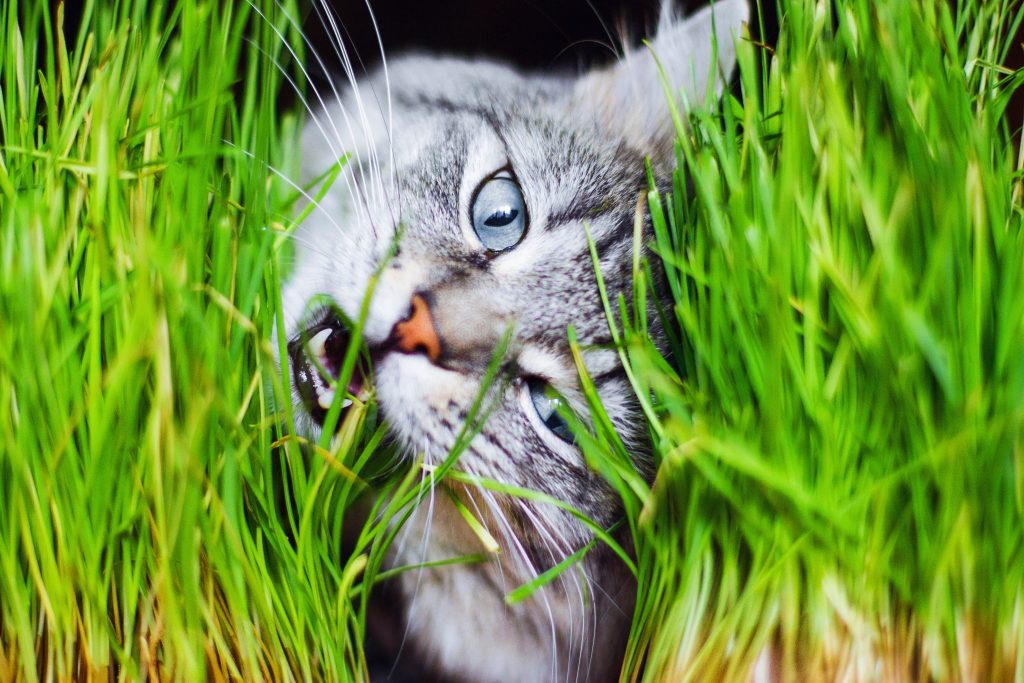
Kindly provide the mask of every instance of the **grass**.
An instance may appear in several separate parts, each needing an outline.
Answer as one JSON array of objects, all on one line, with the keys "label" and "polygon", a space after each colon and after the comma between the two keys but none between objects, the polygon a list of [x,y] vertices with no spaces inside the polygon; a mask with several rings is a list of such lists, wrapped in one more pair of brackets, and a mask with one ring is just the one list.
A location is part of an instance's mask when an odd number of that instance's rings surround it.
[{"label": "grass", "polygon": [[[649,198],[673,305],[661,311],[673,336],[669,361],[644,336],[647,263],[638,261],[635,301],[607,302],[625,360],[648,410],[660,470],[650,487],[627,466],[619,441],[600,418],[579,438],[585,454],[621,491],[634,541],[640,597],[623,677],[650,680],[741,678],[768,643],[782,668],[807,681],[841,675],[1014,681],[1024,677],[1024,352],[1024,243],[1020,157],[1006,107],[1022,76],[1004,66],[1021,16],[1016,2],[903,3],[781,1],[782,35],[771,49],[746,42],[740,56],[741,98],[693,111],[679,129],[680,171],[671,192]],[[84,3],[82,32],[67,36],[45,3],[11,0],[0,23],[0,679],[136,678],[360,678],[367,590],[378,578],[391,531],[382,523],[358,530],[354,553],[342,548],[342,521],[365,485],[383,434],[371,404],[349,413],[335,443],[302,449],[290,433],[287,395],[271,342],[281,280],[286,274],[295,192],[266,166],[291,176],[300,114],[276,110],[283,79],[273,61],[290,64],[278,33],[301,45],[289,18],[299,7],[204,1]],[[415,468],[385,483],[377,504],[386,516],[405,515],[425,491]]]}]

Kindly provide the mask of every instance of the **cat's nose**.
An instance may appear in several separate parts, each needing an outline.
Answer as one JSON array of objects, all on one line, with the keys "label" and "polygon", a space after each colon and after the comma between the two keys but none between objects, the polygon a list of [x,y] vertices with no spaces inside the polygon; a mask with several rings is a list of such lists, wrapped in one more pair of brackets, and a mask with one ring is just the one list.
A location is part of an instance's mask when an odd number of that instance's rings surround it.
[{"label": "cat's nose", "polygon": [[441,355],[441,344],[435,325],[428,301],[421,294],[415,294],[411,301],[411,311],[409,317],[395,325],[391,335],[397,349],[405,353],[423,352],[433,362],[437,362]]}]

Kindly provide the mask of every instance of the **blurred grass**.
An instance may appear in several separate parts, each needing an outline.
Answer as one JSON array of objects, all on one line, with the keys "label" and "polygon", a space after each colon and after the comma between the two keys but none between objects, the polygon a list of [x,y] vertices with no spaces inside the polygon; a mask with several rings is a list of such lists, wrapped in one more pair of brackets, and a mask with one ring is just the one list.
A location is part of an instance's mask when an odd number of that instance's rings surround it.
[{"label": "blurred grass", "polygon": [[[648,406],[660,469],[651,490],[629,467],[619,441],[601,425],[580,440],[588,459],[620,487],[633,535],[641,590],[625,677],[658,680],[742,679],[765,644],[776,645],[780,664],[802,681],[839,676],[1004,680],[1024,678],[1022,610],[1024,465],[1024,235],[1021,228],[1021,165],[1004,112],[1022,77],[1002,67],[1020,19],[1017,2],[900,3],[782,1],[782,36],[771,52],[747,42],[741,54],[742,99],[694,112],[681,132],[676,185],[651,194],[656,240],[675,305],[662,313],[674,338],[668,362],[646,341],[642,314],[619,321],[624,357]],[[391,531],[385,523],[367,524],[351,553],[342,548],[342,523],[382,436],[371,404],[351,412],[336,444],[302,450],[289,432],[288,400],[270,343],[295,194],[265,164],[294,176],[293,139],[303,114],[276,111],[282,78],[273,61],[291,68],[280,35],[301,46],[290,20],[299,7],[222,2],[84,2],[82,32],[66,36],[44,3],[13,0],[4,5],[0,35],[0,678],[356,679],[365,673],[362,644],[368,588],[376,580]],[[425,492],[415,467],[377,501],[384,518],[405,514]],[[623,310],[644,310],[644,286]]]},{"label": "blurred grass", "polygon": [[[660,470],[650,493],[623,486],[637,543],[641,592],[628,669],[652,680],[736,680],[744,677],[766,644],[774,647],[773,665],[801,680],[1020,680],[1024,675],[1024,626],[1020,622],[1024,581],[1024,297],[1024,244],[1020,200],[1020,161],[1011,135],[1021,124],[1003,116],[1022,75],[1002,68],[1020,25],[1019,3],[916,3],[783,3],[783,30],[775,50],[761,63],[749,41],[739,56],[743,99],[692,113],[689,129],[680,128],[680,171],[670,192],[651,194],[657,245],[675,304],[664,316],[672,333],[673,369],[646,342],[641,314],[624,331],[639,396],[652,395]],[[607,438],[590,441],[590,459],[601,460]]]},{"label": "blurred grass", "polygon": [[85,2],[81,33],[64,36],[61,8],[51,15],[45,3],[14,1],[3,6],[0,122],[3,143],[0,175],[0,551],[0,678],[140,678],[146,674],[183,680],[300,676],[357,670],[361,649],[350,642],[353,607],[347,596],[338,528],[354,487],[339,464],[348,453],[305,458],[289,443],[275,450],[271,443],[284,433],[269,404],[281,385],[270,345],[279,281],[278,259],[291,189],[272,182],[265,161],[288,167],[298,116],[275,111],[282,78],[272,64],[284,51],[277,30],[298,44],[282,10],[260,17],[246,3]]}]

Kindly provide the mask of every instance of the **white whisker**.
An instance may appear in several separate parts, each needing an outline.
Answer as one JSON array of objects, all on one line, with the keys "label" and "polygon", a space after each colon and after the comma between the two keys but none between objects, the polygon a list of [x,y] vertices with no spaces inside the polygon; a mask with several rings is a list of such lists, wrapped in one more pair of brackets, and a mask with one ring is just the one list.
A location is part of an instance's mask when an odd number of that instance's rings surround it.
[{"label": "white whisker", "polygon": [[[541,520],[526,502],[520,499],[515,499],[521,513],[531,522],[533,529],[544,543],[552,562],[552,566],[556,565],[574,552],[562,536],[555,531],[558,525],[557,521],[553,524],[549,524]],[[579,601],[579,613],[581,620],[586,618],[587,608],[584,593],[574,566],[568,570],[571,574]],[[571,654],[576,636],[575,621],[575,609],[567,609],[569,619],[568,630],[568,647]],[[582,659],[584,650],[582,642],[587,630],[585,621],[580,622],[580,646],[578,650],[576,672],[575,677],[578,681],[582,667]],[[572,664],[571,659],[567,658],[566,663],[567,668],[566,675],[567,681]],[[565,582],[566,571],[557,578],[561,582]]]},{"label": "white whisker", "polygon": [[[341,227],[334,219],[332,215],[312,196],[303,188],[281,171],[268,162],[259,159],[251,152],[240,147],[229,141],[223,140],[225,144],[232,147],[251,159],[261,164],[296,191],[316,209],[321,212],[328,221],[337,229],[339,233],[351,246],[355,246],[354,240]],[[325,257],[330,257],[329,253],[321,249],[314,243],[291,232],[285,236],[302,244],[314,252]]]},{"label": "white whisker", "polygon": [[[518,536],[512,528],[501,508],[495,499],[493,493],[481,488],[485,500],[502,529],[502,534],[505,538],[509,547],[517,552],[519,561],[523,569],[523,574],[528,576],[529,580],[536,579],[540,573],[530,559],[529,555]],[[534,595],[538,595],[543,603],[550,629],[551,654],[550,675],[551,680],[555,680],[557,674],[558,650],[557,628],[554,617],[554,613],[549,600],[546,589],[542,586]]]},{"label": "white whisker", "polygon": [[[347,151],[355,160],[355,172],[352,168],[353,164],[347,162],[341,171],[356,211],[363,210],[363,214],[375,234],[376,230],[372,219],[371,204],[363,194],[362,187],[366,185],[363,164],[358,146],[351,150],[344,150],[344,139],[336,124],[324,99],[305,67],[300,63],[299,68],[313,92],[334,134],[332,138],[321,123],[321,117],[316,114],[301,93],[291,77],[276,60],[268,55],[268,57],[286,77],[305,107],[312,121],[330,148],[333,156],[340,160]],[[344,101],[329,74],[326,66],[319,53],[298,24],[278,0],[275,0],[278,8],[297,32],[327,78],[333,97],[333,101],[341,113],[351,140],[357,139],[344,105]],[[254,7],[255,11],[269,24],[292,57],[298,61],[295,51],[287,40],[276,27],[271,24],[264,14]],[[350,68],[346,73],[358,101],[358,85],[354,72]],[[362,131],[368,132],[369,128],[364,116]],[[247,0],[251,6],[253,0]],[[360,177],[356,179],[356,170]],[[371,157],[373,152],[371,145]]]},{"label": "white whisker", "polygon": [[[309,84],[321,107],[326,109],[326,104],[320,93],[308,72],[289,42],[281,32],[251,0],[246,0],[249,5],[264,21],[279,39],[282,45],[289,53],[296,63],[303,76]],[[302,97],[296,85],[287,72],[274,58],[264,52],[263,54],[268,57],[295,88],[297,95]],[[325,140],[331,147],[332,152],[341,158],[340,150],[332,144],[332,140],[321,127]],[[334,141],[340,146],[343,139],[335,127],[334,131],[335,135]],[[287,12],[283,12],[286,18],[295,26],[294,21]],[[307,110],[312,116],[312,111],[303,98]],[[299,30],[300,34],[305,41],[305,35]]]},{"label": "white whisker", "polygon": [[[413,591],[408,603],[405,615],[405,624],[401,640],[397,650],[389,677],[394,674],[399,662],[413,622],[416,608],[416,603],[424,573],[429,570],[421,566],[414,570],[416,574],[416,579]],[[430,480],[428,505],[426,509],[426,519],[423,539],[420,550],[418,564],[423,565],[427,560],[434,515],[435,493],[436,489],[433,469],[428,470],[424,469],[421,475],[421,485],[428,474]],[[422,509],[421,501],[417,506],[417,510],[415,514],[419,514]],[[395,557],[401,557],[400,552]]]},{"label": "white whisker", "polygon": [[[330,30],[328,35],[334,51],[342,66],[343,71],[351,86],[350,93],[357,109],[357,116],[364,132],[368,133],[372,130],[363,102],[361,88],[364,84],[358,79],[353,65],[345,46],[336,20],[333,13],[325,3],[313,3],[318,16]],[[370,179],[369,187],[374,206],[388,206],[387,195],[380,178],[379,163],[375,145],[369,145],[367,150]],[[338,98],[337,104],[351,133],[351,123],[342,99]],[[361,158],[359,162],[360,174],[366,187],[363,165]],[[387,132],[390,142],[391,134],[390,127]],[[376,235],[376,227],[371,223],[371,227]],[[365,84],[368,87],[372,89],[372,84]],[[324,11],[320,12],[320,6]],[[356,150],[357,156],[360,150]]]},{"label": "white whisker", "polygon": [[[360,178],[359,183],[352,174],[352,184],[349,189],[355,203],[361,208],[365,206],[367,210],[365,216],[375,236],[377,233],[370,207],[375,206],[390,206],[386,196],[381,196],[374,190],[368,200],[362,188],[366,187],[365,169],[360,150],[357,145],[353,152]],[[337,32],[333,15],[328,7],[324,6],[324,13],[320,9],[323,4],[314,2],[313,7],[321,24],[326,27],[328,21],[335,29],[335,35],[328,36],[335,53],[341,63],[348,64],[344,70],[357,104],[360,102],[359,81],[348,59],[348,54]],[[289,20],[302,37],[307,48],[314,57],[329,83],[334,97],[333,101],[342,114],[345,126],[354,141],[356,137],[344,101],[319,52],[294,20],[280,4],[280,0],[276,0]],[[373,187],[375,176],[379,176],[375,147],[371,144],[368,148],[371,186]],[[322,110],[336,131],[337,127],[330,115],[330,110],[325,106]],[[370,133],[368,122],[364,115],[361,121],[363,133]]]},{"label": "white whisker", "polygon": [[[392,131],[393,131],[393,114],[390,77],[386,55],[377,20],[369,1],[365,0],[380,52],[382,73],[385,83],[385,92],[387,104],[387,115],[386,128],[388,143],[389,171],[391,187],[394,194],[399,211],[398,215],[392,214],[392,221],[397,224],[401,219],[401,209],[402,205],[400,191],[400,187],[397,182]],[[380,104],[378,99],[378,109]]]},{"label": "white whisker", "polygon": [[[292,88],[308,114],[310,120],[316,127],[330,148],[333,156],[340,161],[345,155],[340,146],[342,142],[340,135],[336,135],[336,141],[339,146],[336,147],[331,137],[320,122],[320,118],[314,112],[311,106],[292,77],[280,62],[266,52],[252,41],[248,41],[275,66]],[[349,194],[353,201],[352,205],[357,211],[362,209],[365,217],[372,227],[369,208],[360,190],[358,182],[351,168],[351,158],[342,165],[340,174],[344,181]],[[325,106],[323,110],[336,133],[337,129]],[[332,218],[331,223],[342,236],[347,236]],[[319,99],[319,95],[314,85],[307,75],[307,79]],[[355,164],[359,166],[358,157]]]},{"label": "white whisker", "polygon": [[603,31],[608,39],[607,43],[598,42],[598,44],[605,47],[617,58],[623,57],[623,50],[617,43],[621,44],[621,40],[617,40],[601,13],[591,0],[585,0],[586,4],[590,8],[600,24]]}]

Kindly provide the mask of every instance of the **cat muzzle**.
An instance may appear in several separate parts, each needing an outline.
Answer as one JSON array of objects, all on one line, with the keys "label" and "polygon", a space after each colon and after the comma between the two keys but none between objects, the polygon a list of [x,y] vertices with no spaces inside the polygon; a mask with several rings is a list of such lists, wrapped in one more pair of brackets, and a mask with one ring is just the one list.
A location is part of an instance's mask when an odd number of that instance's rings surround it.
[{"label": "cat muzzle", "polygon": [[[307,412],[318,424],[323,425],[328,412],[336,400],[339,379],[346,355],[352,343],[352,336],[347,325],[334,315],[328,315],[312,326],[300,332],[286,345],[291,364],[293,383]],[[389,337],[383,344],[372,346],[360,352],[341,400],[342,415],[356,400],[364,401],[369,397],[369,380],[373,366],[390,351],[411,354],[422,353],[437,364],[442,354],[442,344],[436,330],[427,295],[416,294],[412,298],[408,317],[395,325]]]},{"label": "cat muzzle", "polygon": [[[321,426],[336,398],[339,375],[352,340],[351,334],[345,324],[335,316],[331,315],[296,335],[287,345],[289,359],[291,363],[293,384],[307,412]],[[352,405],[354,399],[365,400],[367,396],[369,370],[373,362],[360,353],[341,400],[342,412]]]}]

